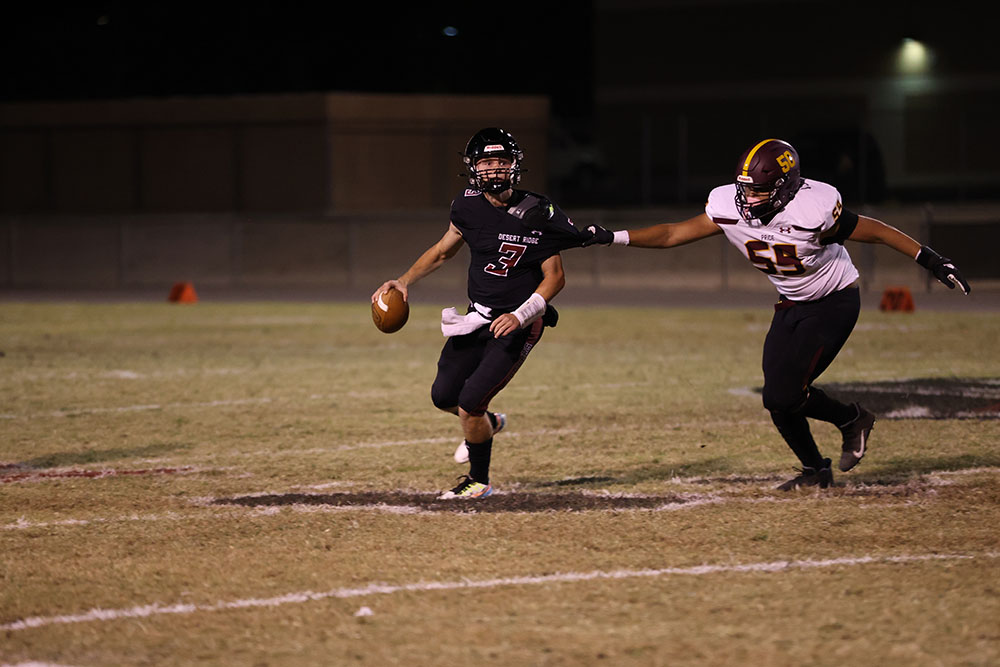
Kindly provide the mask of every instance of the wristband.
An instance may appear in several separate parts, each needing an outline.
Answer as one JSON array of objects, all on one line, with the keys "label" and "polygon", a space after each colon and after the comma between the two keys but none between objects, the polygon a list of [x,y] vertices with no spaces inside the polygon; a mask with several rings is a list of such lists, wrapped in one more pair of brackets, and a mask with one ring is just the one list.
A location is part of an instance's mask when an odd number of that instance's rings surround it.
[{"label": "wristband", "polygon": [[547,306],[545,299],[537,293],[534,293],[512,313],[518,320],[522,327],[544,314]]},{"label": "wristband", "polygon": [[620,230],[613,233],[614,238],[613,239],[612,244],[623,245],[629,245],[630,238],[627,230]]},{"label": "wristband", "polygon": [[918,264],[927,269],[931,268],[932,263],[938,260],[943,260],[944,258],[928,246],[922,246],[918,252],[914,259]]}]

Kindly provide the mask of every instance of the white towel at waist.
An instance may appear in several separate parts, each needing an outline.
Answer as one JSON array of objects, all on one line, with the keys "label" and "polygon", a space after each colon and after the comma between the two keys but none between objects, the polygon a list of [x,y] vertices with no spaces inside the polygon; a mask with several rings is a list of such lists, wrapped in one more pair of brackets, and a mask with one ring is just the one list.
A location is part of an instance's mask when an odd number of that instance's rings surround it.
[{"label": "white towel at waist", "polygon": [[445,337],[468,334],[490,323],[490,320],[485,317],[475,310],[464,315],[459,314],[455,306],[442,310],[441,328],[442,332]]}]

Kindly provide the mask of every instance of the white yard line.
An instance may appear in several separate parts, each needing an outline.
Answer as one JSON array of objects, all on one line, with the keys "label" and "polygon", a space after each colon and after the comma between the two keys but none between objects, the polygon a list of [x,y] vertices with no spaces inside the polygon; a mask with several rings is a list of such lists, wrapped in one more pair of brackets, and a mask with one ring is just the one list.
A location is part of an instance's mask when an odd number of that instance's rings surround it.
[{"label": "white yard line", "polygon": [[[300,400],[296,398],[284,398],[261,397],[257,398],[231,399],[186,403],[178,402],[159,404],[144,404],[124,406],[102,406],[86,408],[59,410],[25,414],[0,413],[0,419],[16,420],[27,419],[57,418],[95,414],[109,414],[172,409],[220,407],[274,403]],[[306,397],[310,400],[330,400],[328,399],[383,397],[387,390],[375,390],[363,392],[347,390],[339,393],[313,394]],[[641,385],[646,383],[606,383],[602,384],[581,384],[575,386],[583,388],[607,388],[611,389]],[[135,379],[143,376],[131,371],[112,371],[108,377],[116,377],[120,379]],[[545,387],[532,387],[536,391]]]},{"label": "white yard line", "polygon": [[476,590],[516,586],[533,586],[611,580],[755,573],[777,573],[848,566],[853,567],[868,565],[903,565],[913,563],[940,561],[969,561],[995,559],[1000,553],[988,552],[977,554],[907,554],[895,556],[858,556],[816,560],[784,560],[737,564],[707,564],[685,567],[668,567],[652,569],[568,572],[545,575],[527,575],[478,580],[426,581],[398,584],[370,583],[362,587],[338,588],[320,592],[301,591],[268,598],[246,598],[206,604],[177,603],[169,604],[156,603],[117,609],[95,608],[83,613],[48,616],[35,616],[0,625],[0,630],[11,632],[54,625],[153,617],[171,614],[188,614],[256,608],[269,608],[328,599],[347,599],[400,593],[463,590]]},{"label": "white yard line", "polygon": [[24,530],[45,528],[138,522],[181,521],[212,519],[250,518],[272,516],[286,510],[302,513],[334,513],[350,511],[377,511],[392,514],[403,514],[434,513],[416,507],[372,504],[361,505],[330,506],[297,504],[256,507],[249,508],[240,506],[220,507],[209,507],[197,512],[168,512],[160,514],[134,514],[115,517],[93,517],[85,519],[67,519],[42,522],[29,521],[23,517],[12,523],[0,526],[0,530]]},{"label": "white yard line", "polygon": [[[307,514],[315,513],[372,512],[412,515],[418,514],[431,515],[445,513],[440,510],[429,510],[414,506],[381,504],[330,505],[297,503],[271,506],[251,507],[234,505],[226,506],[213,505],[214,498],[200,498],[196,504],[203,509],[195,512],[168,512],[160,514],[131,514],[114,517],[96,517],[36,522],[23,517],[11,523],[0,526],[0,531],[10,531],[60,527],[137,522],[184,521],[210,519],[226,519],[276,515],[283,511]],[[728,502],[758,502],[752,499],[726,498],[707,494],[696,498],[693,494],[680,502],[666,503],[657,507],[643,508],[618,508],[602,510],[586,510],[595,512],[672,511]],[[285,494],[289,492],[261,492],[250,494],[242,494],[240,498],[249,498]],[[525,514],[529,512],[510,512],[507,514]]]},{"label": "white yard line", "polygon": [[[747,480],[764,484],[768,484],[777,478],[773,475],[732,474],[723,476],[705,476],[673,477],[666,479],[663,483],[685,485],[711,483],[722,483],[740,480]],[[919,475],[915,479],[927,478],[932,479],[937,476],[943,476],[966,475],[983,473],[992,474],[1000,473],[1000,467],[977,467],[967,469],[932,471]],[[891,486],[902,487],[906,486],[908,482],[904,482]],[[845,480],[850,478],[839,477],[840,480]]]},{"label": "white yard line", "polygon": [[974,468],[969,468],[954,470],[932,471],[925,474],[928,476],[949,476],[966,475],[984,473],[995,473],[1000,472],[1000,467],[978,467]]},{"label": "white yard line", "polygon": [[985,388],[958,387],[952,388],[936,387],[932,385],[921,385],[915,382],[905,384],[901,383],[897,386],[874,386],[870,385],[856,388],[856,390],[866,393],[889,394],[899,394],[904,393],[910,395],[932,396],[936,397],[943,396],[966,398],[983,398],[992,399],[1000,397],[1000,388]]},{"label": "white yard line", "polygon": [[[857,391],[874,394],[905,394],[939,397],[944,396],[966,398],[1000,398],[1000,386],[993,388],[994,383],[986,380],[975,380],[978,382],[992,386],[984,388],[956,387],[952,388],[935,386],[927,384],[922,385],[914,380],[901,380],[897,381],[881,381],[885,383],[894,382],[888,386],[873,386],[877,383],[855,387]],[[760,392],[751,387],[741,386],[728,389],[729,394],[739,396],[760,397]]]},{"label": "white yard line", "polygon": [[[97,414],[109,414],[174,409],[217,407],[224,407],[273,403],[291,399],[278,399],[270,397],[231,399],[184,403],[147,404],[83,408],[24,414],[0,414],[0,418],[9,420],[53,418]],[[973,390],[967,389],[945,390],[935,387],[918,387],[906,388],[909,393],[932,396],[997,397],[996,391],[988,390]],[[322,400],[342,398],[365,398],[371,396],[382,396],[386,391],[358,392],[349,390],[341,393],[315,394],[306,397],[310,400]],[[649,382],[625,382],[623,383],[590,383],[574,385],[579,388],[597,388],[618,389],[627,387],[646,386]],[[732,395],[759,398],[759,393],[748,387],[733,387],[727,391]],[[108,372],[105,376],[123,379],[132,379],[144,377],[140,374],[126,370]],[[896,393],[903,389],[898,387],[866,387],[865,391],[876,393]],[[227,373],[240,372],[235,369],[225,369]],[[534,386],[531,390],[536,391],[545,387]]]},{"label": "white yard line", "polygon": [[24,415],[10,414],[0,414],[0,419],[31,419],[75,416],[97,414],[108,414],[171,409],[184,408],[226,407],[244,405],[256,405],[270,403],[275,399],[264,397],[259,398],[219,400],[202,402],[153,404],[147,404],[113,407],[102,407],[62,410]]},{"label": "white yard line", "polygon": [[26,482],[42,482],[52,480],[62,481],[66,479],[89,480],[120,476],[165,475],[182,475],[233,470],[228,468],[189,466],[182,466],[151,468],[97,468],[69,467],[36,469],[13,466],[2,469],[0,473],[0,484],[8,484]]},{"label": "white yard line", "polygon": [[[391,447],[449,443],[453,445],[460,441],[456,435],[427,438],[407,439],[356,443],[304,449],[264,449],[244,451],[228,451],[221,453],[181,458],[173,457],[160,457],[141,460],[147,464],[166,464],[178,460],[207,462],[222,459],[247,457],[261,459],[294,456],[320,455],[338,452]],[[528,431],[504,431],[502,438],[508,439],[532,438],[590,432],[594,429],[587,427],[568,427],[551,429],[539,429]],[[657,426],[665,431],[685,428],[699,429],[770,423],[765,420],[745,420],[737,421],[719,420],[711,422],[665,423]],[[601,427],[605,433],[623,430],[627,427],[618,423]]]},{"label": "white yard line", "polygon": [[68,373],[57,371],[28,373],[24,372],[14,372],[7,379],[18,382],[33,382],[55,380],[87,380],[118,379],[127,380],[166,379],[189,376],[202,376],[233,375],[252,372],[259,369],[247,368],[189,369],[142,371],[125,369],[74,371]]},{"label": "white yard line", "polygon": [[109,524],[133,522],[180,521],[192,520],[200,518],[227,518],[237,515],[243,517],[256,514],[267,515],[275,513],[267,510],[272,508],[264,508],[265,511],[253,511],[235,507],[233,508],[219,509],[210,513],[201,512],[197,513],[184,513],[168,512],[161,514],[134,514],[115,517],[93,517],[85,519],[68,519],[40,522],[29,521],[23,517],[12,523],[0,526],[0,530],[21,530],[70,526],[85,526],[95,524]]}]

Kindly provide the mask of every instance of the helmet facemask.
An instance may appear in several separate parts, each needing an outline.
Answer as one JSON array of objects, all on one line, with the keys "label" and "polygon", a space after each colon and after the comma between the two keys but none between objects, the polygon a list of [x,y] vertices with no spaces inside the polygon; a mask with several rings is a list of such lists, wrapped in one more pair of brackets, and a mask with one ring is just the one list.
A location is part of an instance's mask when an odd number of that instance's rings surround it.
[{"label": "helmet facemask", "polygon": [[[462,157],[466,168],[468,182],[480,191],[492,194],[499,194],[516,186],[520,181],[523,153],[510,133],[500,128],[484,128],[471,138]],[[483,161],[492,158],[501,158],[510,164],[488,168],[476,168]]]},{"label": "helmet facemask", "polygon": [[[509,154],[498,154],[482,158],[471,168],[472,176],[469,181],[481,191],[496,194],[512,188],[515,181],[516,163]],[[501,165],[490,168],[485,166],[481,167],[478,165],[495,158],[500,158],[509,161],[509,166]]]},{"label": "helmet facemask", "polygon": [[736,202],[741,215],[745,219],[761,219],[782,209],[794,195],[786,196],[788,180],[784,178],[779,178],[774,183],[758,185],[751,182],[747,183],[737,182]]},{"label": "helmet facemask", "polygon": [[786,142],[775,139],[768,139],[757,144],[743,153],[739,161],[735,177],[736,191],[735,202],[742,217],[747,220],[754,219],[764,220],[778,212],[790,203],[802,185],[802,181],[798,155],[794,148]]}]

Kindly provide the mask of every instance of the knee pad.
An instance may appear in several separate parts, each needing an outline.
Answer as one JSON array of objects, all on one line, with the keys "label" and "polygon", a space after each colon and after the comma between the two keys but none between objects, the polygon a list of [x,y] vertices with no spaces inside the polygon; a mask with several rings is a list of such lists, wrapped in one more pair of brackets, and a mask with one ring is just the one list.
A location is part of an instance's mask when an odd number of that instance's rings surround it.
[{"label": "knee pad", "polygon": [[799,412],[803,409],[808,398],[808,392],[803,388],[797,388],[793,390],[786,388],[776,388],[765,385],[762,394],[763,405],[772,415],[776,413],[783,414],[794,414]]},{"label": "knee pad", "polygon": [[446,411],[452,411],[459,405],[458,396],[448,388],[440,386],[436,383],[432,386],[431,393],[431,400],[436,408]]}]

